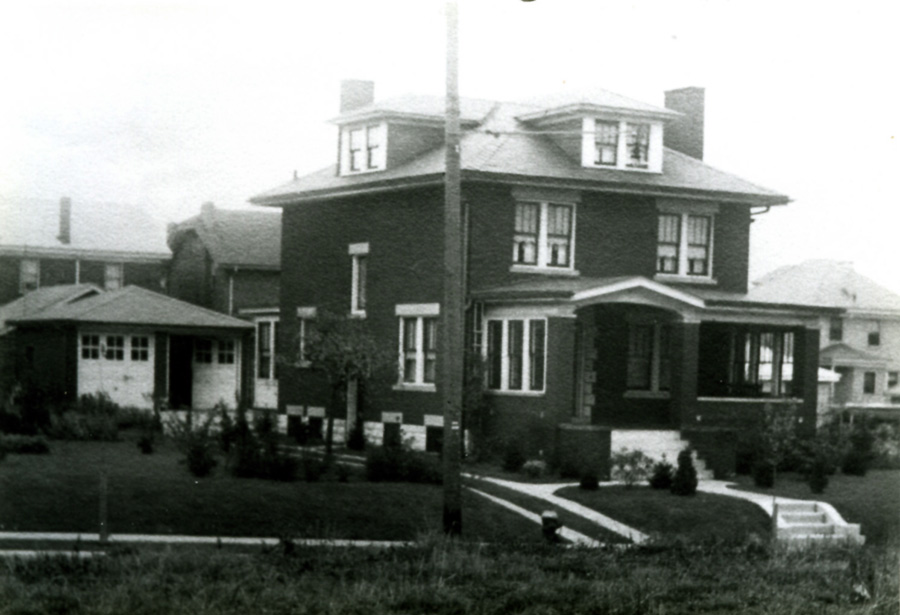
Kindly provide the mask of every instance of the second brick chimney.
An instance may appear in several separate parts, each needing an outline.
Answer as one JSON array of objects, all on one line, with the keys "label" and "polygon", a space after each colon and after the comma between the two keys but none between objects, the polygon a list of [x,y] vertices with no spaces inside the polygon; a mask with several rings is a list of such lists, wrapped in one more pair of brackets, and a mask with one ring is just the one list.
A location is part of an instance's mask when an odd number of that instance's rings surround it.
[{"label": "second brick chimney", "polygon": [[700,87],[687,87],[665,92],[665,107],[683,114],[683,116],[672,121],[666,125],[664,133],[664,145],[669,148],[683,153],[700,160],[703,160],[704,137],[705,89]]},{"label": "second brick chimney", "polygon": [[59,214],[59,234],[57,238],[61,243],[67,245],[71,243],[71,199],[68,197],[63,197],[60,199]]}]

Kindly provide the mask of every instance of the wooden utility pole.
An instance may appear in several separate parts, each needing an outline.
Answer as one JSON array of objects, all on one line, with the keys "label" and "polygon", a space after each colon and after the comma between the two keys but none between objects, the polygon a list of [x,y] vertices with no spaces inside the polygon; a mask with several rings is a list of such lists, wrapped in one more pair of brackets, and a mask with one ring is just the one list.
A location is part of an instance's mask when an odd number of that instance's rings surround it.
[{"label": "wooden utility pole", "polygon": [[460,535],[462,526],[460,462],[461,464],[461,423],[463,391],[464,300],[462,282],[463,262],[461,213],[460,134],[458,83],[458,41],[457,6],[455,0],[449,0],[446,5],[447,44],[446,55],[446,115],[445,132],[446,154],[444,232],[444,269],[441,338],[440,350],[442,357],[441,388],[444,422],[443,460],[444,466],[444,490],[443,523],[445,534]]}]

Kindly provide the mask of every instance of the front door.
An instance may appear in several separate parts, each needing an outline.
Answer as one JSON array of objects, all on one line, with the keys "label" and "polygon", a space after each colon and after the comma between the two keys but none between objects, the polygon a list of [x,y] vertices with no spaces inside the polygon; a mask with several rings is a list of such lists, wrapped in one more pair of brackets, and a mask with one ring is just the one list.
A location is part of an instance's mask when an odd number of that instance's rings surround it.
[{"label": "front door", "polygon": [[192,404],[193,362],[193,346],[191,337],[179,336],[171,336],[169,347],[169,407],[174,410],[190,408]]}]

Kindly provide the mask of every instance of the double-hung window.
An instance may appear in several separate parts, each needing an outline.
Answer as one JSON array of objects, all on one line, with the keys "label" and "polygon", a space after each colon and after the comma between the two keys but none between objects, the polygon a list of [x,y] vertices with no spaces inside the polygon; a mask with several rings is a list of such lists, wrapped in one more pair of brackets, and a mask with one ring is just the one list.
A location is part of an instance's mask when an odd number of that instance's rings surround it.
[{"label": "double-hung window", "polygon": [[829,341],[834,341],[839,342],[843,340],[843,319],[838,316],[836,317],[831,317],[829,323]]},{"label": "double-hung window", "polygon": [[387,131],[386,124],[382,123],[371,124],[351,127],[343,130],[342,136],[343,146],[341,165],[341,173],[346,174],[353,174],[384,169],[386,160],[385,145]]},{"label": "double-hung window", "polygon": [[275,367],[275,352],[277,348],[278,336],[278,327],[279,323],[277,318],[267,318],[256,321],[256,343],[257,379],[271,380],[277,377],[277,373]]},{"label": "double-hung window", "polygon": [[351,257],[351,306],[350,315],[356,317],[366,317],[367,295],[367,279],[369,244],[366,243],[349,244],[348,253]]},{"label": "double-hung window", "polygon": [[872,321],[869,326],[869,329],[867,335],[867,345],[871,347],[875,347],[880,346],[881,337],[880,334],[880,323],[877,321]]},{"label": "double-hung window", "polygon": [[670,358],[669,327],[660,323],[630,323],[629,332],[626,385],[629,391],[643,391],[656,393],[668,391],[670,384]]},{"label": "double-hung window", "polygon": [[500,391],[543,393],[545,386],[546,339],[546,320],[542,318],[487,319],[487,343],[485,348],[487,368],[487,384],[489,389]]},{"label": "double-hung window", "polygon": [[657,238],[656,271],[658,275],[667,275],[684,277],[694,279],[712,279],[712,256],[714,232],[714,215],[718,209],[714,206],[696,205],[680,212],[678,207],[661,205],[657,220]]},{"label": "double-hung window", "polygon": [[617,162],[617,158],[619,127],[619,122],[603,121],[597,120],[595,126],[595,141],[596,153],[594,164],[599,165],[616,167]]},{"label": "double-hung window", "polygon": [[40,261],[36,259],[24,259],[20,261],[19,274],[19,292],[22,294],[37,289],[40,285]]},{"label": "double-hung window", "polygon": [[586,167],[615,169],[628,171],[651,172],[657,173],[662,172],[663,130],[662,120],[634,119],[616,119],[608,117],[582,117],[582,165]]},{"label": "double-hung window", "polygon": [[104,288],[107,290],[115,290],[121,288],[123,284],[123,263],[107,263],[104,268]]},{"label": "double-hung window", "polygon": [[647,169],[649,162],[650,134],[650,124],[628,123],[626,128],[627,132],[627,151],[628,155],[626,165],[627,167],[632,168]]},{"label": "double-hung window", "polygon": [[729,378],[733,394],[754,397],[758,396],[775,397],[792,395],[794,342],[794,332],[786,331],[751,329],[734,331],[732,335],[731,350],[732,363]]},{"label": "double-hung window", "polygon": [[297,307],[297,345],[298,359],[300,367],[308,367],[312,364],[309,357],[308,346],[314,321],[317,314],[317,308],[313,306],[307,307]]},{"label": "double-hung window", "polygon": [[398,387],[419,387],[433,391],[436,380],[436,374],[438,339],[438,326],[439,304],[400,304],[395,307],[399,322],[399,367],[400,377]]},{"label": "double-hung window", "polygon": [[574,227],[575,205],[545,202],[520,202],[516,203],[513,249],[513,266],[538,267],[548,271],[559,270],[569,270],[573,268]]}]

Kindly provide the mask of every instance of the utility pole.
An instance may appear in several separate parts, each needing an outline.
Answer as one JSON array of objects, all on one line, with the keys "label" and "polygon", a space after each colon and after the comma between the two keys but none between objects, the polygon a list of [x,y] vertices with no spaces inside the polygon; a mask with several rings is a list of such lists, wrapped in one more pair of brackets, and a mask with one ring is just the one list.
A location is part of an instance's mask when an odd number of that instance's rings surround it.
[{"label": "utility pole", "polygon": [[463,319],[464,307],[462,281],[463,262],[461,212],[460,135],[458,84],[458,39],[457,6],[455,0],[448,0],[446,7],[447,40],[446,57],[446,109],[445,132],[446,154],[444,230],[444,269],[441,339],[440,351],[442,356],[441,388],[444,423],[443,459],[444,479],[443,526],[446,534],[459,535],[462,529],[461,486],[460,466],[461,462],[461,423],[463,392],[463,350],[464,340]]}]

